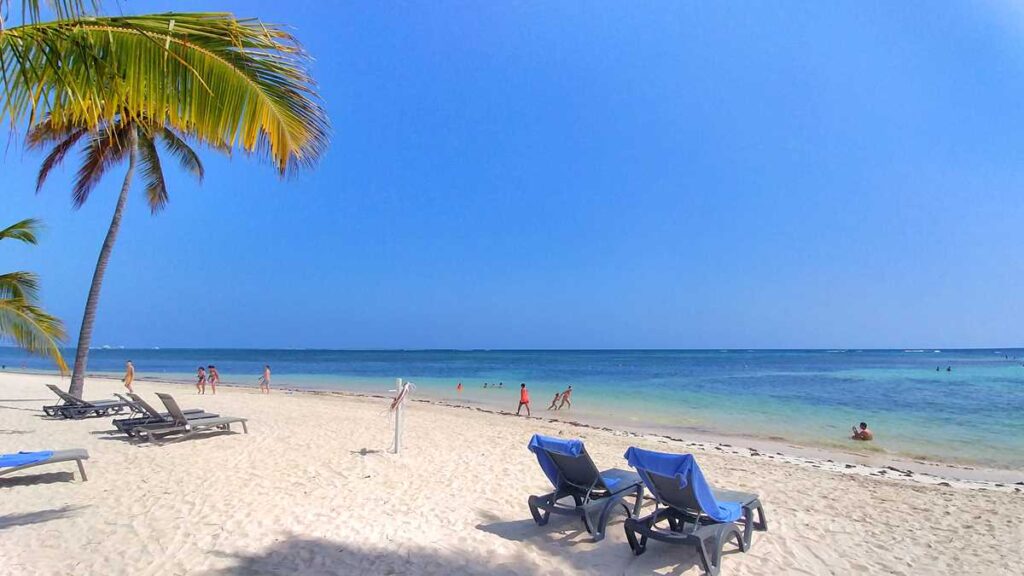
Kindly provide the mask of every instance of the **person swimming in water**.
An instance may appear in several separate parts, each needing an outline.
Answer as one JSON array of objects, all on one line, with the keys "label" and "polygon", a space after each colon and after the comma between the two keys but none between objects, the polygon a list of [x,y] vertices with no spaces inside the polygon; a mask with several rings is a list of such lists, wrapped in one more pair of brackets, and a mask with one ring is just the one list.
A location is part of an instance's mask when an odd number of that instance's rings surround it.
[{"label": "person swimming in water", "polygon": [[852,427],[852,434],[851,439],[862,441],[869,441],[873,440],[873,434],[864,421],[859,424],[859,430],[857,426]]}]

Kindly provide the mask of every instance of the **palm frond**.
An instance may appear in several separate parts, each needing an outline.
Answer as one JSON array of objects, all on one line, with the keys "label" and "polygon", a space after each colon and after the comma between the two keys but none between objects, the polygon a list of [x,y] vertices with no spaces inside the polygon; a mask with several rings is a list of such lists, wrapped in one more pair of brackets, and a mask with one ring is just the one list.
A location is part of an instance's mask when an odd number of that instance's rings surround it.
[{"label": "palm frond", "polygon": [[[39,22],[43,12],[44,6],[50,10],[57,19],[69,19],[78,18],[88,14],[98,12],[100,5],[99,0],[48,0],[44,2],[40,0],[21,0],[21,16],[23,22]],[[10,0],[0,0],[0,7],[6,15],[10,12]],[[0,20],[1,25],[4,20]]]},{"label": "palm frond", "polygon": [[[202,183],[204,176],[204,168],[198,154],[180,137],[171,130],[166,128],[157,131],[158,136],[165,148],[177,159],[182,169],[192,174]],[[221,151],[229,153],[229,149],[226,150],[222,148]]]},{"label": "palm frond", "polygon": [[166,185],[158,152],[152,138],[148,136],[139,135],[138,144],[138,149],[141,172],[145,185],[145,191],[150,210],[154,214],[164,208],[168,200]]},{"label": "palm frond", "polygon": [[44,159],[38,172],[36,184],[36,192],[39,192],[52,169],[61,164],[69,151],[76,145],[87,132],[84,128],[56,131],[51,122],[44,122],[33,127],[29,132],[27,144],[30,149],[38,149],[54,141],[57,142]]},{"label": "palm frond", "polygon": [[4,274],[0,274],[0,299],[19,298],[23,298],[29,301],[34,301],[38,294],[39,286],[38,278],[34,273],[18,271]]},{"label": "palm frond", "polygon": [[85,146],[83,153],[83,161],[76,175],[72,191],[73,207],[78,209],[86,202],[91,192],[110,168],[125,158],[129,151],[127,130],[135,130],[135,126],[119,124],[108,130],[93,134]]},{"label": "palm frond", "polygon": [[66,335],[62,322],[25,298],[0,299],[0,338],[12,341],[20,347],[31,353],[50,357],[56,362],[62,373],[66,373],[68,369],[60,351],[59,343],[65,339]]},{"label": "palm frond", "polygon": [[122,115],[134,121],[143,117],[165,120],[167,125],[204,143],[219,147],[236,147],[270,160],[283,175],[289,169],[313,165],[327,148],[328,120],[308,69],[310,59],[292,35],[280,27],[221,13],[169,13],[145,16],[86,18],[68,21],[30,24],[0,32],[0,100],[2,111],[13,124],[28,118],[30,123],[48,112],[59,125],[96,129]]},{"label": "palm frond", "polygon": [[0,231],[0,240],[7,239],[12,239],[17,240],[34,245],[38,243],[37,233],[41,225],[39,220],[32,218],[28,218],[11,225]]}]

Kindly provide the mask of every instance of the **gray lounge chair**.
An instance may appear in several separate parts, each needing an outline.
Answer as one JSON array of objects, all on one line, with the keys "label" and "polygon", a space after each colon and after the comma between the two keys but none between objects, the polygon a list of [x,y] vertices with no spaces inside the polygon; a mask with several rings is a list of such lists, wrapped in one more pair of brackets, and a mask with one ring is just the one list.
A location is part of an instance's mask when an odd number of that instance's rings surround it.
[{"label": "gray lounge chair", "polygon": [[[723,546],[734,538],[741,552],[747,552],[752,544],[752,531],[767,531],[767,524],[760,498],[755,494],[713,489],[705,480],[702,472],[691,455],[666,454],[630,447],[625,457],[638,472],[656,499],[657,505],[653,512],[641,518],[628,518],[624,525],[627,540],[635,555],[644,554],[648,539],[694,547],[697,551],[702,568],[707,575],[716,576],[720,573]],[[668,526],[657,526],[663,522]]]},{"label": "gray lounge chair", "polygon": [[[118,394],[114,394],[130,405],[133,416],[126,418],[115,419],[111,422],[117,430],[129,436],[135,436],[135,427],[146,425],[174,425],[170,413],[160,413],[137,394],[130,393],[128,399]],[[206,412],[200,409],[184,409],[183,413],[189,421],[193,420],[217,417],[218,414]]]},{"label": "gray lounge chair", "polygon": [[210,431],[228,431],[232,423],[240,423],[244,431],[247,435],[247,419],[238,417],[214,417],[191,420],[185,415],[172,396],[162,393],[156,393],[167,409],[172,421],[170,424],[158,424],[138,426],[134,428],[138,439],[160,445],[165,437],[174,436],[171,442],[183,440],[201,432]]},{"label": "gray lounge chair", "polygon": [[[68,450],[53,451],[52,455],[44,459],[24,464],[0,468],[0,476],[2,476],[23,470],[32,467],[55,463],[76,461],[82,481],[88,481],[82,460],[89,459],[88,451],[81,449],[73,449]],[[17,456],[15,455],[1,455],[4,456]]]},{"label": "gray lounge chair", "polygon": [[[549,437],[534,434],[528,447],[537,457],[541,467],[556,489],[552,492],[541,496],[531,495],[528,500],[530,511],[536,523],[541,526],[547,524],[551,514],[581,517],[586,529],[596,542],[602,540],[611,514],[620,504],[629,518],[639,513],[643,497],[643,484],[639,475],[626,470],[614,469],[599,471],[583,445],[581,441]],[[623,499],[630,496],[634,499],[632,509],[624,503]],[[572,499],[572,504],[559,502],[568,498]]]},{"label": "gray lounge chair", "polygon": [[48,416],[75,419],[104,416],[111,414],[118,414],[129,408],[128,404],[120,400],[106,400],[86,401],[72,395],[51,384],[46,386],[61,398],[62,403],[43,407],[44,413]]}]

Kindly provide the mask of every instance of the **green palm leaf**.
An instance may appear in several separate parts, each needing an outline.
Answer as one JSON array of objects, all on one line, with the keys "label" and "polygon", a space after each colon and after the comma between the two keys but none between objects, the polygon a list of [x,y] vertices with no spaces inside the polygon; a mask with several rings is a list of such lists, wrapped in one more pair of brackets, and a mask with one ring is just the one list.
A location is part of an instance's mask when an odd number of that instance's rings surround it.
[{"label": "green palm leaf", "polygon": [[32,124],[44,114],[50,114],[57,126],[96,129],[118,117],[166,119],[166,125],[216,147],[238,148],[270,160],[280,172],[315,163],[327,148],[328,120],[307,70],[309,59],[292,35],[279,27],[222,13],[172,13],[144,16],[83,18],[74,20],[27,24],[0,32],[0,104],[9,121],[16,123],[26,119]]},{"label": "green palm leaf", "polygon": [[18,222],[0,231],[0,240],[7,239],[15,239],[33,245],[37,244],[38,240],[36,234],[41,225],[38,219],[30,218]]},{"label": "green palm leaf", "polygon": [[62,323],[25,298],[0,298],[0,338],[12,341],[20,347],[32,353],[48,356],[56,362],[62,374],[69,371],[60,351],[59,342],[66,338]]}]

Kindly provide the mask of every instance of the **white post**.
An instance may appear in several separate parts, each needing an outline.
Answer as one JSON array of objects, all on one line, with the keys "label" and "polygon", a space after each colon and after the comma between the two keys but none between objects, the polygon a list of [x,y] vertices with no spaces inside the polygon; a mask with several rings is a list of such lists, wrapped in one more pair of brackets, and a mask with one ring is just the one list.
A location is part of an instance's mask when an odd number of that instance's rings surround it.
[{"label": "white post", "polygon": [[[398,454],[400,452],[400,448],[402,427],[402,420],[403,406],[404,402],[399,402],[396,407],[395,418],[394,454]],[[403,389],[403,382],[401,378],[397,378],[396,381],[396,389],[398,396],[401,396]]]}]

